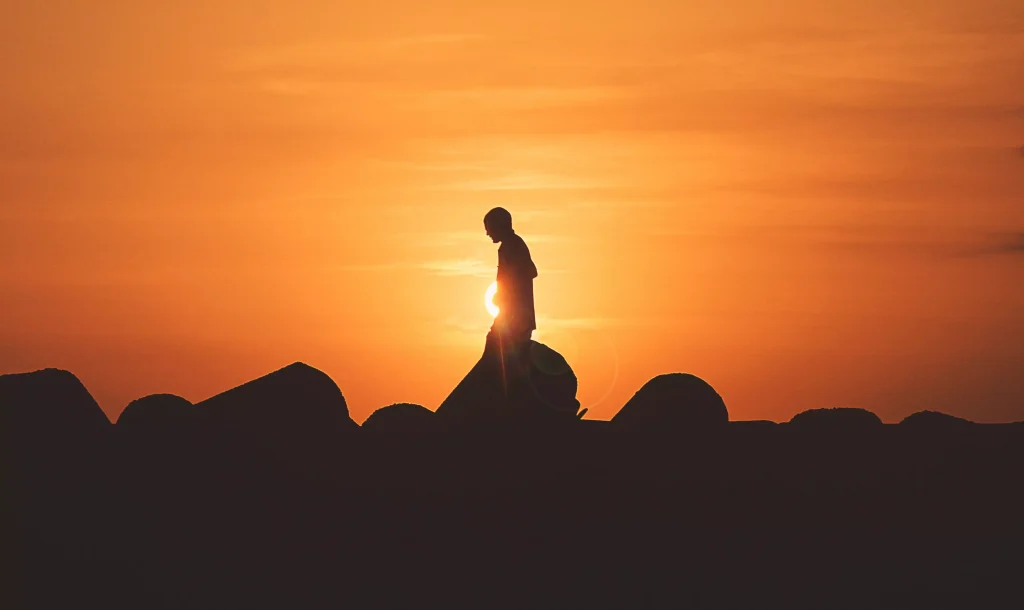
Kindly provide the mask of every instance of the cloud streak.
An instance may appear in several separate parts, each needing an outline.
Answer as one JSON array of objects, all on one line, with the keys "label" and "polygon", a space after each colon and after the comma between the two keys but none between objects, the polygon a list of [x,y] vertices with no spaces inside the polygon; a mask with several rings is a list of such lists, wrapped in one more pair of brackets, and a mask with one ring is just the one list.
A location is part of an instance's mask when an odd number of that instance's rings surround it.
[{"label": "cloud streak", "polygon": [[[460,247],[468,244],[479,243],[487,239],[482,229],[478,231],[453,231],[427,235],[417,234],[409,234],[410,238],[425,246],[442,247]],[[537,243],[557,243],[567,241],[568,238],[557,235],[532,232],[524,236],[530,244]]]},{"label": "cloud streak", "polygon": [[1008,238],[994,250],[999,253],[1024,255],[1024,232],[1020,232]]},{"label": "cloud streak", "polygon": [[1024,256],[1024,231],[1014,233],[1008,233],[994,234],[983,244],[969,249],[961,253],[961,256],[972,257],[988,257],[1011,256],[1015,255],[1020,256]]},{"label": "cloud streak", "polygon": [[433,274],[443,276],[468,276],[486,278],[495,276],[495,267],[492,263],[490,265],[474,259],[457,259],[455,260],[446,260],[430,261],[418,264],[414,266],[427,271]]},{"label": "cloud streak", "polygon": [[433,275],[450,277],[461,276],[491,278],[495,276],[496,268],[494,264],[487,264],[481,261],[473,259],[443,259],[419,262],[390,262],[347,265],[341,266],[343,270],[359,272],[381,272],[405,270],[423,270]]}]

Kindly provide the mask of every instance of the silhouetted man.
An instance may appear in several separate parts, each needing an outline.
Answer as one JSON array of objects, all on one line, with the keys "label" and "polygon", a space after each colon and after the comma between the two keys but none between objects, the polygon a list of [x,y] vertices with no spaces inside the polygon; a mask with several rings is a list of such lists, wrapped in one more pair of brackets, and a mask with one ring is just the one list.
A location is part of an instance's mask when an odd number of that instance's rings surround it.
[{"label": "silhouetted man", "polygon": [[502,365],[506,396],[514,395],[517,381],[525,374],[532,332],[536,329],[533,287],[533,279],[539,276],[526,243],[513,229],[511,214],[502,207],[491,209],[484,217],[485,232],[494,242],[501,244],[498,250],[497,289],[495,300],[499,312],[488,336],[489,345],[496,341]]}]

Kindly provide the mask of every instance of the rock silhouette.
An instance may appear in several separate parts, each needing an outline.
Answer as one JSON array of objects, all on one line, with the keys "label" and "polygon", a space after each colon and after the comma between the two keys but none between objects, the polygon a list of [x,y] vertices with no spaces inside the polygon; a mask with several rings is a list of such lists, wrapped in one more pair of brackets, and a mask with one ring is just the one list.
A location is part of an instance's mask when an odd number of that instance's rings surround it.
[{"label": "rock silhouette", "polygon": [[179,425],[191,423],[199,414],[194,405],[189,401],[179,396],[171,394],[154,394],[136,400],[129,403],[119,416],[117,422],[117,426],[146,426]]},{"label": "rock silhouette", "polygon": [[361,427],[364,431],[384,435],[405,435],[429,432],[434,423],[435,414],[424,406],[407,403],[398,403],[377,409],[364,421]]},{"label": "rock silhouette", "polygon": [[621,409],[611,420],[615,426],[637,430],[702,430],[720,428],[729,422],[728,411],[722,398],[708,383],[693,375],[680,373],[659,375],[647,382]]},{"label": "rock silhouette", "polygon": [[0,376],[0,411],[5,429],[22,433],[33,431],[73,431],[80,435],[109,429],[111,423],[82,383],[71,372],[55,369],[45,369],[36,372],[4,375]]},{"label": "rock silhouette", "polygon": [[498,409],[507,409],[509,405],[506,397],[503,393],[499,367],[494,361],[489,351],[485,350],[484,354],[436,410],[436,416],[443,418],[478,418],[493,415]]},{"label": "rock silhouette", "polygon": [[530,390],[529,396],[535,402],[537,407],[547,407],[559,412],[575,416],[581,406],[576,397],[578,386],[578,380],[565,358],[552,348],[535,341],[530,341],[528,379]]},{"label": "rock silhouette", "polygon": [[196,404],[196,409],[214,422],[236,433],[254,445],[291,458],[313,451],[323,450],[337,445],[343,436],[358,430],[358,425],[350,418],[346,402],[339,387],[324,373],[303,363],[295,363],[286,367],[205,400]]},{"label": "rock silhouette", "polygon": [[[62,598],[58,590],[74,589],[81,598],[103,599],[104,553],[102,543],[94,538],[94,531],[114,531],[110,519],[116,512],[118,478],[111,478],[114,428],[84,385],[71,372],[47,368],[36,372],[0,376],[0,494],[3,498],[4,554],[11,558],[4,586],[4,607],[60,607],[72,600]],[[12,592],[24,588],[29,594],[28,604]]]},{"label": "rock silhouette", "polygon": [[790,420],[789,424],[795,427],[801,427],[821,431],[832,431],[851,432],[865,430],[876,430],[882,426],[882,421],[878,416],[870,411],[859,408],[824,408],[807,410],[796,415]]},{"label": "rock silhouette", "polygon": [[742,421],[734,421],[730,422],[730,426],[734,428],[741,428],[753,430],[760,430],[773,428],[779,425],[775,422],[770,420],[746,420]]},{"label": "rock silhouette", "polygon": [[545,415],[553,413],[575,416],[580,405],[576,397],[578,385],[577,378],[568,363],[561,354],[546,345],[531,340],[529,344],[528,369],[524,387],[519,393],[518,402],[512,400],[503,393],[501,362],[494,346],[489,343],[479,361],[438,408],[436,414],[443,418],[470,418],[493,417],[504,411],[515,408]]},{"label": "rock silhouette", "polygon": [[[564,427],[527,418],[446,418],[417,405],[399,404],[379,409],[359,428],[350,420],[341,390],[323,373],[296,364],[194,405],[194,425],[175,427],[188,402],[165,395],[142,398],[111,427],[77,379],[65,372],[0,377],[0,409],[46,407],[18,431],[65,429],[59,443],[4,444],[5,551],[11,558],[3,607],[201,608],[556,607],[1000,607],[1016,593],[1018,551],[1024,543],[1024,425],[960,425],[896,433],[915,422],[949,422],[944,416],[917,414],[898,426],[885,426],[870,411],[834,409],[805,412],[784,426],[765,421],[731,422],[718,393],[696,377],[678,374],[652,378],[630,402],[626,421],[582,421],[545,403],[543,409]],[[576,392],[557,358],[531,364],[560,380],[552,393],[564,397]],[[522,414],[541,408],[486,404],[477,396],[469,409]],[[671,431],[661,443],[632,429]],[[49,439],[48,433],[11,436]]]},{"label": "rock silhouette", "polygon": [[960,429],[966,426],[971,426],[975,424],[972,421],[943,413],[934,411],[925,410],[914,413],[901,420],[899,424],[900,428],[905,428],[919,430],[937,430]]}]

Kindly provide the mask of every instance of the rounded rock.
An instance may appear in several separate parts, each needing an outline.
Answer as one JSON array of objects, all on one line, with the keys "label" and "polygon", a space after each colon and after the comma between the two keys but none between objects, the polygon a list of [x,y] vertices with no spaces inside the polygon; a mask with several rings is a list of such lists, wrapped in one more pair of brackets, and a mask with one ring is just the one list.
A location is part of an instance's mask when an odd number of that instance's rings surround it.
[{"label": "rounded rock", "polygon": [[654,430],[663,429],[708,429],[722,427],[730,421],[724,401],[711,385],[693,374],[673,373],[658,376],[647,382],[622,408],[612,419],[613,424],[629,428]]}]

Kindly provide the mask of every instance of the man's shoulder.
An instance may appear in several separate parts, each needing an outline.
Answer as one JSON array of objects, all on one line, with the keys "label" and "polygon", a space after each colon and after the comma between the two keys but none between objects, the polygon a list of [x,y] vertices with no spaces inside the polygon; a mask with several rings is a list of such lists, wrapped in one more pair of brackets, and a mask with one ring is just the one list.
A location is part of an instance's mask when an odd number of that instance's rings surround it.
[{"label": "man's shoulder", "polygon": [[503,252],[510,255],[529,254],[529,249],[522,237],[517,234],[513,234],[504,240],[499,247],[499,253]]},{"label": "man's shoulder", "polygon": [[523,276],[527,276],[531,278],[537,277],[537,271],[528,248],[522,238],[517,235],[513,235],[504,241],[499,249],[499,270],[503,268],[511,270],[516,269],[515,274]]}]

